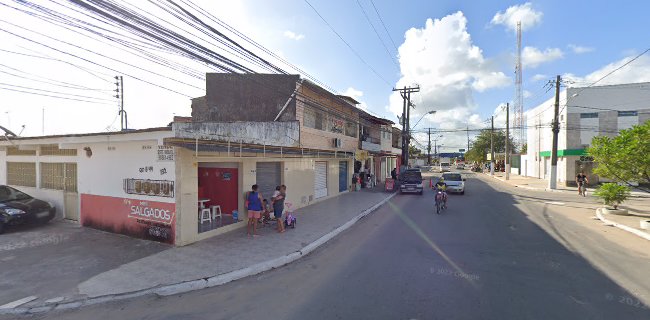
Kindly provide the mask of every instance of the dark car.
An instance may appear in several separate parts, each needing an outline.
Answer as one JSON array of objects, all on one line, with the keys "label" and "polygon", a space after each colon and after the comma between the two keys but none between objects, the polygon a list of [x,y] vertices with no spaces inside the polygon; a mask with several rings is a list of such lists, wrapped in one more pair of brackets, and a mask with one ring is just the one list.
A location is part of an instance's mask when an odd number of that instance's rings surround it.
[{"label": "dark car", "polygon": [[420,169],[409,169],[404,172],[400,174],[400,192],[405,193],[410,192],[422,194],[423,192],[423,182],[422,175]]},{"label": "dark car", "polygon": [[4,232],[6,225],[14,225],[26,223],[46,223],[55,217],[56,209],[52,204],[32,197],[18,190],[8,186],[0,185],[0,234]]}]

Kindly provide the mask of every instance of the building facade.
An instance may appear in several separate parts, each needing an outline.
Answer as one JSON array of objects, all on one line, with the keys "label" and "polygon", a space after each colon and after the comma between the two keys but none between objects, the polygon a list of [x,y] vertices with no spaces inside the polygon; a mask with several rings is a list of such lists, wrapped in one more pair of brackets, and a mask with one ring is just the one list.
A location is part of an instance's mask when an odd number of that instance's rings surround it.
[{"label": "building facade", "polygon": [[[650,120],[650,83],[627,84],[600,86],[581,88],[567,88],[560,93],[560,108],[559,117],[560,131],[558,137],[558,183],[569,185],[574,185],[574,179],[578,172],[583,171],[588,174],[590,181],[598,182],[600,178],[590,173],[594,165],[587,155],[586,150],[591,144],[592,139],[597,136],[602,135],[613,137],[623,130]],[[527,176],[548,179],[551,167],[552,129],[554,97],[526,113],[527,131],[527,141],[528,145],[527,154],[521,156],[521,170]]]}]

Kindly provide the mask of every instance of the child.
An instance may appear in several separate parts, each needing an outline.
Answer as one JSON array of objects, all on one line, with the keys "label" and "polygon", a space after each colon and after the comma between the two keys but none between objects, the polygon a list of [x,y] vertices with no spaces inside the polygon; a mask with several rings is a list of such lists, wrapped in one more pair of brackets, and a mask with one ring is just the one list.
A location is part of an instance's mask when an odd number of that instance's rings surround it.
[{"label": "child", "polygon": [[263,208],[261,222],[265,224],[269,224],[270,218],[271,207],[267,200],[268,199],[263,199]]}]

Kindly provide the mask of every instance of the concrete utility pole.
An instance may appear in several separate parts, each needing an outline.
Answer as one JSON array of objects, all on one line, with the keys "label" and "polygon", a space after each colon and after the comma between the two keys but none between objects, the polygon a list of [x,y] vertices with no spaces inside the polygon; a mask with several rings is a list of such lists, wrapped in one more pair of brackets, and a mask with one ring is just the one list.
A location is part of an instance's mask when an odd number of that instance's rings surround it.
[{"label": "concrete utility pole", "polygon": [[431,128],[428,128],[428,139],[427,156],[427,165],[431,165]]},{"label": "concrete utility pole", "polygon": [[115,83],[117,87],[115,91],[117,94],[113,97],[119,98],[119,109],[118,114],[120,115],[121,127],[122,131],[128,129],[128,120],[127,113],[124,109],[124,97],[123,76],[115,76]]},{"label": "concrete utility pole", "polygon": [[555,97],[554,114],[552,127],[553,135],[551,157],[551,168],[549,180],[549,189],[557,189],[557,157],[558,145],[559,123],[559,98],[560,90],[561,76],[557,75],[555,84],[556,88]]},{"label": "concrete utility pole", "polygon": [[505,179],[509,181],[510,169],[510,162],[509,157],[510,153],[509,142],[509,131],[510,133],[509,126],[509,103],[507,103],[506,106],[506,131],[505,152]]},{"label": "concrete utility pole", "polygon": [[410,109],[412,105],[410,101],[410,94],[415,92],[419,92],[420,89],[419,86],[413,87],[406,87],[406,85],[403,89],[399,89],[393,88],[392,92],[393,91],[399,91],[404,101],[403,105],[402,122],[402,166],[407,168],[409,157],[410,131],[410,123],[409,119],[410,115]]},{"label": "concrete utility pole", "polygon": [[492,116],[491,118],[491,122],[490,141],[491,156],[490,161],[490,175],[494,176],[494,137],[493,139],[494,133],[494,116]]}]

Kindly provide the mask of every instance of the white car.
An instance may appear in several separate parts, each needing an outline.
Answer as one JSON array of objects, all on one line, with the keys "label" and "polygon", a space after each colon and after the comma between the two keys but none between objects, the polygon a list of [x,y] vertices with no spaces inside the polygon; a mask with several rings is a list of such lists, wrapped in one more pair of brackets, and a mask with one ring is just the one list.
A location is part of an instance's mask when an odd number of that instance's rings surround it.
[{"label": "white car", "polygon": [[446,191],[449,193],[458,193],[464,196],[465,190],[465,183],[466,179],[460,173],[456,172],[443,173],[442,177],[447,187]]},{"label": "white car", "polygon": [[451,168],[449,163],[447,163],[443,162],[439,164],[439,172],[441,173],[445,172],[449,172]]}]

